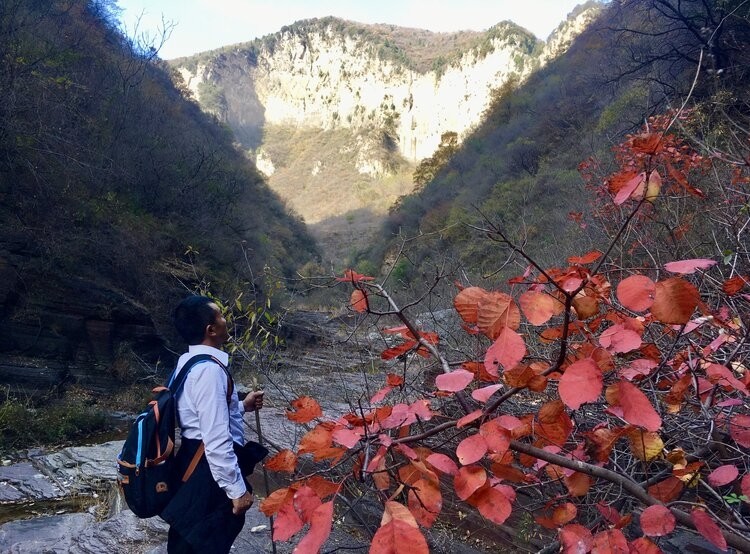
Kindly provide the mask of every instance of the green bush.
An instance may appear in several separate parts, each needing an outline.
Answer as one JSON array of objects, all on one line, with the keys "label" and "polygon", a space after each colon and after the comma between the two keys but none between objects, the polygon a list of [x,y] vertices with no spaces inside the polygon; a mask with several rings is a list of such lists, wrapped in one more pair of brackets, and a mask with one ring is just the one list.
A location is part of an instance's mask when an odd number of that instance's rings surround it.
[{"label": "green bush", "polygon": [[62,399],[43,399],[37,400],[17,398],[5,391],[4,399],[0,403],[0,452],[4,452],[38,446],[64,444],[97,433],[111,430],[111,423],[105,412],[94,403],[89,395],[69,395]]}]

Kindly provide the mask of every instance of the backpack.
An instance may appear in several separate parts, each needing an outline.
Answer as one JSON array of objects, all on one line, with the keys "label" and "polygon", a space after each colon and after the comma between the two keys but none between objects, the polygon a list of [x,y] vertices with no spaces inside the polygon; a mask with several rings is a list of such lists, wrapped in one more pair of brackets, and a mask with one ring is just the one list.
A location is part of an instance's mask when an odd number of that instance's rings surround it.
[{"label": "backpack", "polygon": [[[175,453],[174,449],[175,431],[177,420],[177,398],[191,369],[199,363],[211,360],[227,370],[216,358],[207,354],[193,356],[188,360],[179,374],[173,373],[167,385],[154,388],[155,396],[144,412],[139,415],[134,422],[117,459],[118,467],[118,482],[127,504],[138,518],[147,518],[159,515],[169,502],[181,483],[177,476],[173,475]],[[181,481],[185,482],[190,476],[203,455],[204,449],[202,443]]]}]

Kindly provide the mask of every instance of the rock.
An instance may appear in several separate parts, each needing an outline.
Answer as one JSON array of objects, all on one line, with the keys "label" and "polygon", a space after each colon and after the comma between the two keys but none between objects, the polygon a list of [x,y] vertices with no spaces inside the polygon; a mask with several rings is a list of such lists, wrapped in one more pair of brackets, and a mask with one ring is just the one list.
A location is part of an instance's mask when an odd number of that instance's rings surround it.
[{"label": "rock", "polygon": [[[48,392],[67,383],[77,383],[95,390],[105,391],[117,385],[118,363],[123,366],[125,353],[132,351],[145,360],[154,362],[160,357],[168,357],[164,349],[165,339],[157,331],[148,310],[123,292],[81,278],[56,276],[37,282],[30,280],[6,282],[0,294],[0,334],[3,338],[0,348],[3,358],[0,368],[0,383],[25,393]],[[17,270],[12,257],[0,248],[0,283],[4,274]]]},{"label": "rock", "polygon": [[158,518],[140,520],[128,510],[120,513],[104,521],[97,521],[94,515],[87,513],[57,515],[13,522],[0,526],[0,551],[20,554],[45,552],[81,554],[132,554],[149,552],[166,543],[167,525]]}]

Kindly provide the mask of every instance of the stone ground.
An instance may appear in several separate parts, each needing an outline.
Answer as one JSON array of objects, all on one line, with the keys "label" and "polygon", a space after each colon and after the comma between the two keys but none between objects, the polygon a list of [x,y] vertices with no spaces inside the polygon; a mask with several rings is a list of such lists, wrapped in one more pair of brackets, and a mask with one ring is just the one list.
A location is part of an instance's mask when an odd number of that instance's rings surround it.
[{"label": "stone ground", "polygon": [[[158,518],[139,520],[126,506],[116,487],[116,458],[123,441],[112,441],[101,444],[71,447],[55,452],[37,450],[20,453],[15,460],[5,460],[0,468],[0,552],[19,553],[94,553],[165,554],[167,525]],[[296,315],[290,326],[293,334],[290,341],[293,346],[280,353],[270,371],[265,371],[260,381],[266,391],[266,405],[262,412],[262,432],[272,451],[295,445],[306,429],[289,421],[284,414],[289,401],[303,394],[319,399],[328,418],[350,411],[350,404],[356,406],[359,394],[368,397],[384,384],[384,370],[376,370],[369,347],[350,340],[351,324],[312,313]],[[257,502],[246,515],[246,525],[234,545],[233,552],[272,552],[269,521],[257,508]],[[322,552],[340,551],[367,552],[370,542],[357,524],[342,521],[336,524]],[[432,552],[475,554],[480,551],[435,535]],[[248,439],[258,440],[254,415],[246,417]],[[264,486],[261,470],[257,469],[254,478],[255,492],[263,496]],[[280,554],[292,553],[294,543],[276,543],[276,551]],[[271,475],[271,489],[284,486]]]},{"label": "stone ground", "polygon": [[[3,460],[0,466],[0,552],[22,554],[54,553],[97,554],[165,554],[167,526],[158,518],[140,520],[125,506],[116,486],[116,458],[123,441],[111,441],[101,444],[71,447],[54,452],[35,450],[21,453],[12,460]],[[401,371],[402,367],[384,367],[379,357],[371,354],[368,346],[348,340],[352,325],[309,312],[296,320],[297,326],[292,328],[294,345],[280,354],[270,371],[262,372],[261,382],[266,392],[265,406],[261,413],[263,435],[272,451],[295,446],[306,429],[289,421],[285,415],[289,401],[303,394],[317,398],[323,406],[326,417],[334,418],[356,406],[360,396],[367,398],[383,385],[386,371]],[[506,533],[467,510],[463,503],[452,504],[446,499],[443,511],[448,521],[426,533],[433,554],[480,554],[490,552],[534,552],[529,544],[524,549]],[[272,553],[269,521],[257,508],[257,502],[246,515],[246,524],[232,551],[238,553]],[[336,524],[322,552],[368,552],[368,535],[350,516]],[[696,535],[684,533],[662,541],[659,546],[668,554],[688,552],[712,554],[718,551]],[[377,527],[381,517],[376,507],[357,504],[356,512],[359,517]],[[256,494],[263,496],[266,490],[259,467],[253,478]],[[258,440],[254,415],[246,418],[248,439]],[[291,543],[276,543],[278,554],[291,554],[299,536]],[[371,331],[368,342],[382,348],[383,338]],[[271,490],[284,485],[270,474]]]}]

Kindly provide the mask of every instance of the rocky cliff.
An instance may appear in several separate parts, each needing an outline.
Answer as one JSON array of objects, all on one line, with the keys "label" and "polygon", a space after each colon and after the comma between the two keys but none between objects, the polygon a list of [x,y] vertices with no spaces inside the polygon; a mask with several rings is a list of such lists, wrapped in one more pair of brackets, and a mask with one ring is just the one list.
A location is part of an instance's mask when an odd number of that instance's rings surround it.
[{"label": "rocky cliff", "polygon": [[362,210],[383,214],[399,196],[412,190],[411,173],[416,162],[434,154],[445,132],[455,132],[461,142],[481,120],[496,90],[511,79],[521,80],[561,53],[599,11],[598,4],[592,3],[570,15],[545,43],[511,22],[500,22],[485,32],[436,33],[384,25],[365,25],[329,18],[297,22],[266,38],[172,62],[203,108],[231,126],[238,140],[268,177],[271,186],[310,224],[322,224],[334,217],[363,218]]}]

